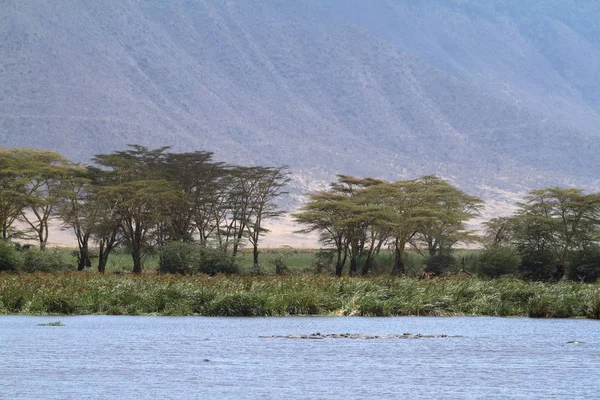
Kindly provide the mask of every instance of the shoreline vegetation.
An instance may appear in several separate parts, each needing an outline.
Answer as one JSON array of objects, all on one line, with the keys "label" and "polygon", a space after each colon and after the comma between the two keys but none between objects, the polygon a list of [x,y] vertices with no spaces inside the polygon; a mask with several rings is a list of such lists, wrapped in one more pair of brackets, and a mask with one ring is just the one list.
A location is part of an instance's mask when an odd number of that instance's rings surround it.
[{"label": "shoreline vegetation", "polygon": [[[321,249],[307,252],[287,249],[272,253],[262,247],[266,221],[288,214],[285,199],[292,173],[287,166],[272,167],[232,165],[213,160],[213,153],[202,151],[175,153],[168,147],[153,149],[131,144],[127,149],[94,156],[91,165],[76,165],[53,151],[26,149],[0,149],[0,314],[202,315],[207,316],[363,315],[368,316],[421,315],[433,316],[466,315],[553,317],[583,317],[600,319],[600,193],[585,193],[582,189],[553,187],[529,191],[512,216],[495,218],[483,223],[484,233],[468,229],[469,222],[480,216],[485,203],[435,175],[395,181],[339,175],[327,189],[308,194],[292,216],[299,228],[296,234],[317,233]],[[76,235],[77,249],[47,249],[50,222],[57,222]],[[460,250],[469,244],[483,248],[476,251]],[[26,240],[37,242],[37,246],[21,244]]]},{"label": "shoreline vegetation", "polygon": [[485,279],[467,276],[456,276],[444,278],[418,279],[386,275],[370,277],[337,277],[304,273],[284,276],[227,276],[152,274],[105,274],[62,272],[49,274],[37,272],[33,273],[0,273],[0,314],[47,315],[151,315],[174,316],[276,316],[312,315],[327,316],[483,316],[553,318],[583,318],[600,319],[600,285],[568,282],[549,283],[525,281],[513,278]]}]

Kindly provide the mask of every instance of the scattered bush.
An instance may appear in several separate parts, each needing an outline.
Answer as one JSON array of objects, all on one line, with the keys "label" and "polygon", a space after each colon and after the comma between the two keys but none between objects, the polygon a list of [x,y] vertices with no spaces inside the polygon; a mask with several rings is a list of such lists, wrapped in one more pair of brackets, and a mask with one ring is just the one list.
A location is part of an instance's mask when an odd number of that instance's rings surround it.
[{"label": "scattered bush", "polygon": [[286,275],[289,271],[287,264],[287,261],[283,255],[279,254],[275,258],[272,262],[274,266],[275,274],[278,275]]},{"label": "scattered bush", "polygon": [[198,262],[199,256],[198,246],[193,244],[173,241],[168,243],[163,247],[161,248],[159,261],[158,272],[161,273],[182,274],[191,273]]},{"label": "scattered bush", "polygon": [[196,266],[195,271],[196,272],[212,275],[221,274],[235,274],[239,273],[239,267],[235,258],[231,255],[215,249],[207,247],[199,247],[199,259]]},{"label": "scattered bush", "polygon": [[23,265],[22,270],[26,272],[37,272],[35,271],[50,273],[64,271],[71,271],[75,269],[72,256],[67,251],[59,249],[47,249],[43,251],[33,247],[22,252],[23,258]]},{"label": "scattered bush", "polygon": [[315,255],[314,266],[313,266],[315,274],[320,274],[327,273],[331,274],[335,273],[334,269],[335,259],[335,251],[330,249],[320,249]]},{"label": "scattered bush", "polygon": [[597,281],[600,276],[600,248],[595,247],[577,252],[573,255],[567,275],[568,279],[573,281],[591,283]]},{"label": "scattered bush", "polygon": [[480,275],[495,278],[505,275],[511,275],[516,274],[521,263],[521,258],[516,250],[506,247],[497,246],[484,251],[481,255],[478,261],[476,271]]},{"label": "scattered bush", "polygon": [[519,267],[519,271],[523,279],[534,281],[551,281],[556,270],[556,261],[553,255],[548,251],[537,251],[533,252],[528,252],[524,254],[521,254],[522,259]]},{"label": "scattered bush", "polygon": [[7,242],[3,240],[0,240],[0,271],[15,271],[23,269],[23,259],[22,255],[12,244]]},{"label": "scattered bush", "polygon": [[443,276],[451,273],[455,270],[456,262],[455,258],[451,255],[445,254],[441,254],[432,256],[427,259],[425,268],[425,272],[439,276]]},{"label": "scattered bush", "polygon": [[181,274],[186,274],[201,273],[210,275],[223,274],[235,274],[239,272],[239,267],[234,257],[229,254],[224,253],[216,249],[195,244],[179,242],[170,242],[161,249],[158,272],[162,273]]}]

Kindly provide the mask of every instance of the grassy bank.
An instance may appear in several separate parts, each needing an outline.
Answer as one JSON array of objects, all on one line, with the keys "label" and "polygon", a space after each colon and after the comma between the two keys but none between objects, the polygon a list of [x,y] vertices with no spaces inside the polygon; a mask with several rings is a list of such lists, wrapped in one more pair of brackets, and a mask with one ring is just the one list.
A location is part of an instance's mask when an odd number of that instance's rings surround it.
[{"label": "grassy bank", "polygon": [[255,277],[243,276],[168,276],[148,274],[139,276],[110,274],[104,275],[82,273],[30,274],[1,273],[0,278],[0,314],[89,314],[241,316],[294,315],[354,315],[377,316],[410,315],[433,316],[452,315],[526,316],[537,317],[584,317],[600,319],[600,285],[569,283],[548,284],[527,282],[511,279],[484,280],[473,278],[453,278],[426,280],[386,277],[358,278],[336,278],[320,275],[305,274],[280,277],[268,276]]}]

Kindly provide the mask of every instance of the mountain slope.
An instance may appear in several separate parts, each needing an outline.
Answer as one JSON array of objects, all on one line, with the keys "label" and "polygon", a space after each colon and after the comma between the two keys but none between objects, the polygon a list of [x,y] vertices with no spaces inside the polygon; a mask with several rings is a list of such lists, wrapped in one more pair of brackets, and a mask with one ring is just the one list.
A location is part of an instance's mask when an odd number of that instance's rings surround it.
[{"label": "mountain slope", "polygon": [[[0,5],[0,52],[0,146],[52,148],[76,160],[88,161],[91,155],[123,148],[128,142],[156,146],[171,144],[177,150],[215,150],[218,159],[247,164],[289,164],[297,175],[299,185],[330,178],[333,173],[372,175],[390,179],[437,173],[472,191],[485,186],[519,191],[536,185],[561,184],[598,185],[598,112],[592,66],[573,71],[574,62],[556,52],[565,65],[560,71],[552,67],[538,76],[539,66],[553,65],[543,51],[501,15],[498,22],[445,2],[378,1],[365,11],[358,1],[201,0],[197,1],[86,1],[26,2],[7,0]],[[579,39],[581,52],[598,52],[598,45],[565,25],[562,29]],[[389,29],[378,29],[383,15],[390,17]],[[573,40],[555,46],[567,53]],[[491,37],[501,42],[485,52]],[[486,33],[477,42],[472,32]],[[444,24],[450,14],[457,22]]]}]

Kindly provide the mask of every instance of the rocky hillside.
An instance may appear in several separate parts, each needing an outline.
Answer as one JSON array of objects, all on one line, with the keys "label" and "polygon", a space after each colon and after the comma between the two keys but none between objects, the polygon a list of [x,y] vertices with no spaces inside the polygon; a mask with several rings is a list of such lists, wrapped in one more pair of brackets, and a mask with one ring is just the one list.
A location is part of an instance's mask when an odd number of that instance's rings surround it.
[{"label": "rocky hillside", "polygon": [[202,0],[191,1],[93,0],[1,1],[0,10],[0,146],[38,147],[56,150],[76,160],[87,161],[94,154],[123,148],[128,142],[152,146],[173,145],[176,150],[214,150],[218,159],[245,164],[289,164],[297,175],[297,185],[305,187],[338,173],[375,176],[390,179],[437,173],[473,193],[491,197],[543,185],[579,185],[588,188],[599,188],[600,150],[600,5],[597,1],[403,0]]}]

